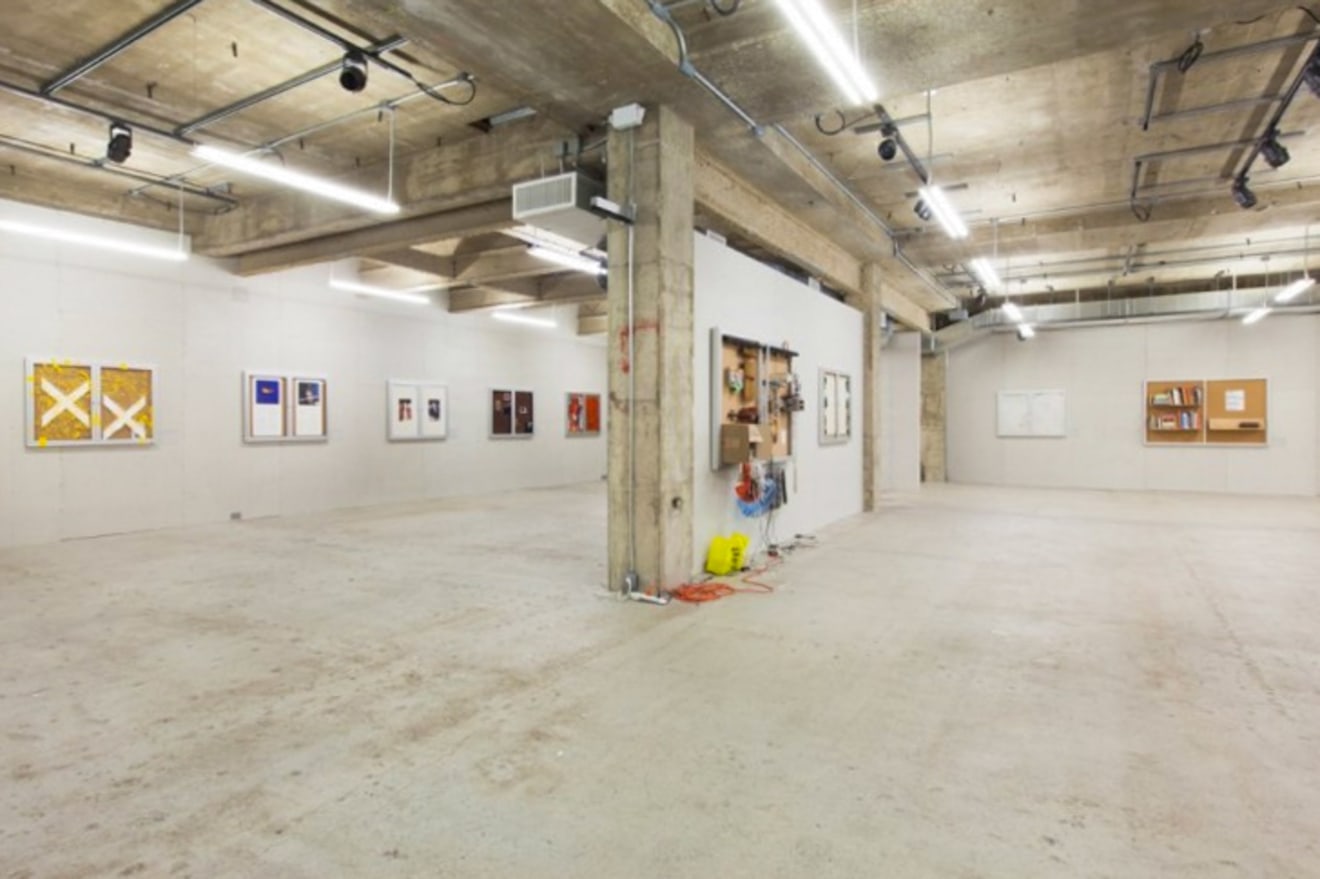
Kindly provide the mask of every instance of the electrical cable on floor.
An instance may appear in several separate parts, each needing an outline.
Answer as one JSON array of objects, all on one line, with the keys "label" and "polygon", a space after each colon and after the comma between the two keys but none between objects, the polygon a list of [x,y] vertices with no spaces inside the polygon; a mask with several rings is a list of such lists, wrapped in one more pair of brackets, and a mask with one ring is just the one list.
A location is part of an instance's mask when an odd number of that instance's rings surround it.
[{"label": "electrical cable on floor", "polygon": [[756,579],[781,564],[782,559],[772,559],[760,567],[749,571],[739,580],[742,586],[733,586],[724,582],[707,580],[682,584],[670,592],[673,598],[682,602],[698,604],[710,602],[740,593],[749,594],[771,594],[775,592],[774,586]]}]

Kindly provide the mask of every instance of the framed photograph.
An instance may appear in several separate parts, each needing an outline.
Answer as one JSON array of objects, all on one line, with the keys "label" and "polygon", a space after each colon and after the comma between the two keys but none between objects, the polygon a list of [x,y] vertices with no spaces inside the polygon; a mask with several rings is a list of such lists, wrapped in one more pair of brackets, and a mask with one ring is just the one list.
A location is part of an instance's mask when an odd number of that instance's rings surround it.
[{"label": "framed photograph", "polygon": [[302,377],[293,377],[291,400],[293,408],[293,439],[323,439],[327,437],[326,398],[327,382],[324,378]]},{"label": "framed photograph", "polygon": [[496,389],[491,391],[491,438],[531,438],[534,434],[534,394],[530,391]]},{"label": "framed photograph", "polygon": [[107,443],[125,443],[144,444],[154,441],[155,371],[149,367],[136,367],[122,364],[117,366],[103,366],[100,370],[99,380],[100,424],[102,440]]},{"label": "framed photograph", "polygon": [[391,441],[439,440],[447,438],[448,412],[447,387],[441,384],[398,380],[391,380],[388,384],[388,436]]},{"label": "framed photograph", "polygon": [[571,437],[582,437],[599,436],[601,429],[601,394],[571,392],[567,395],[566,412],[566,434]]},{"label": "framed photograph", "polygon": [[821,445],[843,444],[849,442],[852,434],[852,408],[851,377],[845,373],[823,369],[820,373],[819,408],[820,420],[819,441]]}]

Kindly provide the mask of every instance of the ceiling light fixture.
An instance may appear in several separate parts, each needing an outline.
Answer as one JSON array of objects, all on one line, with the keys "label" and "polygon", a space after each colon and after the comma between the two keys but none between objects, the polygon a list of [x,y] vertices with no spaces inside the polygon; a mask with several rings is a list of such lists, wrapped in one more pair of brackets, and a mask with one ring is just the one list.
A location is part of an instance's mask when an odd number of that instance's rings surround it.
[{"label": "ceiling light fixture", "polygon": [[1001,308],[1005,316],[1014,323],[1022,323],[1025,318],[1021,310],[1016,304],[1007,301],[1002,304]]},{"label": "ceiling light fixture", "polygon": [[1019,324],[1017,333],[1020,341],[1022,341],[1034,338],[1036,334],[1032,326],[1025,324]]},{"label": "ceiling light fixture", "polygon": [[1271,313],[1271,308],[1267,306],[1262,306],[1247,314],[1243,319],[1243,324],[1248,325],[1254,324],[1262,320]]},{"label": "ceiling light fixture", "polygon": [[1286,303],[1290,302],[1314,286],[1316,282],[1314,278],[1308,277],[1304,277],[1286,287],[1278,293],[1274,300],[1275,303]]},{"label": "ceiling light fixture", "polygon": [[965,223],[942,189],[935,185],[928,185],[919,189],[919,195],[928,207],[949,237],[955,239],[963,239],[968,237],[969,231]]},{"label": "ceiling light fixture", "polygon": [[1303,73],[1303,80],[1317,97],[1320,97],[1320,55],[1313,55],[1306,67]]},{"label": "ceiling light fixture", "polygon": [[176,249],[158,247],[110,237],[72,232],[66,230],[9,220],[0,220],[0,230],[22,235],[82,246],[169,261],[182,262],[188,259],[188,253],[180,247]]},{"label": "ceiling light fixture", "polygon": [[1238,177],[1234,182],[1231,189],[1234,200],[1241,209],[1248,210],[1254,208],[1258,203],[1258,199],[1254,192],[1248,187],[1248,178],[1244,177]]},{"label": "ceiling light fixture", "polygon": [[852,106],[875,102],[879,96],[878,90],[856,55],[846,43],[818,0],[777,0],[777,4],[788,21]]},{"label": "ceiling light fixture", "polygon": [[119,122],[111,122],[109,130],[109,136],[106,153],[107,159],[116,164],[123,164],[131,155],[133,143],[132,129],[127,125]]},{"label": "ceiling light fixture", "polygon": [[931,209],[924,199],[918,199],[914,206],[914,213],[924,222],[929,222],[933,216]]},{"label": "ceiling light fixture", "polygon": [[349,51],[344,55],[339,80],[341,86],[344,90],[355,93],[363,91],[368,81],[368,72],[367,59],[364,53],[355,49]]},{"label": "ceiling light fixture", "polygon": [[550,328],[556,327],[557,323],[553,320],[542,318],[538,318],[529,316],[505,309],[506,310],[497,310],[492,313],[493,318],[501,321]]},{"label": "ceiling light fixture", "polygon": [[381,197],[318,177],[293,170],[261,160],[252,156],[239,154],[208,145],[197,145],[192,152],[193,156],[201,160],[332,200],[338,201],[381,214],[396,214],[400,212],[399,204],[390,199]]},{"label": "ceiling light fixture", "polygon": [[417,291],[420,289],[435,289],[429,286],[424,288],[412,288],[401,290],[394,290],[355,282],[336,279],[331,279],[329,284],[331,288],[360,295],[417,305],[431,304],[431,298]]},{"label": "ceiling light fixture", "polygon": [[605,266],[596,260],[579,254],[570,253],[542,246],[536,245],[529,248],[528,252],[531,256],[554,263],[578,271],[598,276],[605,274],[607,270]]},{"label": "ceiling light fixture", "polygon": [[877,151],[880,158],[884,161],[888,162],[892,160],[897,156],[898,148],[896,141],[892,138],[885,138],[880,143]]},{"label": "ceiling light fixture", "polygon": [[990,260],[983,257],[973,259],[967,266],[981,283],[982,287],[988,291],[996,291],[1003,285],[1000,277]]},{"label": "ceiling light fixture", "polygon": [[1279,142],[1277,132],[1272,131],[1266,139],[1261,143],[1260,154],[1269,166],[1276,169],[1288,163],[1290,159],[1290,152]]}]

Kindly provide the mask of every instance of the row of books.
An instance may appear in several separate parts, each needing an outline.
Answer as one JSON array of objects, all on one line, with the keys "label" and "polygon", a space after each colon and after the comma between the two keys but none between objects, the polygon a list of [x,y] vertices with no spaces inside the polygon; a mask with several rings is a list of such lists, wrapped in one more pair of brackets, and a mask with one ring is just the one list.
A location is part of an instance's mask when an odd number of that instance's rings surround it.
[{"label": "row of books", "polygon": [[1198,411],[1182,411],[1184,412],[1151,413],[1148,424],[1151,431],[1173,430],[1182,430],[1187,431],[1200,430],[1202,426],[1202,414]]},{"label": "row of books", "polygon": [[1161,406],[1171,406],[1194,405],[1198,406],[1202,404],[1203,388],[1199,385],[1175,387],[1153,395],[1151,399],[1152,405]]}]

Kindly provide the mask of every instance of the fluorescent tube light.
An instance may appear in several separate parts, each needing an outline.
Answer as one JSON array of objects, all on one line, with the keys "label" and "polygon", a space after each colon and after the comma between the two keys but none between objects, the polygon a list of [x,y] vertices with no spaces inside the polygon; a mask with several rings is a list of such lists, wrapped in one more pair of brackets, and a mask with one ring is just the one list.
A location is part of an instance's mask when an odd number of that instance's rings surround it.
[{"label": "fluorescent tube light", "polygon": [[1010,320],[1016,323],[1023,322],[1024,317],[1020,308],[1015,304],[1011,302],[1005,302],[1001,307],[1004,314]]},{"label": "fluorescent tube light", "polygon": [[1262,320],[1273,310],[1267,306],[1263,306],[1254,310],[1244,317],[1242,322],[1247,325],[1252,325]]},{"label": "fluorescent tube light", "polygon": [[497,310],[492,313],[492,318],[506,322],[523,324],[551,328],[556,327],[558,323],[549,319],[534,317],[518,313],[514,310]]},{"label": "fluorescent tube light", "polygon": [[1002,285],[1000,277],[990,260],[983,258],[975,258],[969,264],[969,268],[987,290],[998,290]]},{"label": "fluorescent tube light", "polygon": [[965,223],[940,186],[930,185],[920,189],[920,197],[926,202],[949,237],[956,239],[963,239],[968,237],[969,231]]},{"label": "fluorescent tube light", "polygon": [[851,105],[875,102],[878,98],[878,89],[820,4],[819,0],[778,0],[777,5],[821,66],[840,89]]},{"label": "fluorescent tube light", "polygon": [[409,290],[394,290],[344,280],[332,279],[329,284],[332,288],[361,295],[418,305],[430,304],[432,300],[427,296],[416,291],[416,287]]},{"label": "fluorescent tube light", "polygon": [[1018,334],[1020,339],[1030,339],[1034,338],[1036,334],[1033,328],[1028,324],[1023,323],[1018,326]]},{"label": "fluorescent tube light", "polygon": [[188,259],[188,253],[180,248],[164,248],[106,236],[86,234],[23,222],[7,220],[0,220],[0,230],[27,236],[47,239],[64,243],[169,261],[182,262]]},{"label": "fluorescent tube light", "polygon": [[569,253],[542,246],[531,246],[528,251],[529,255],[578,271],[599,276],[606,273],[606,267],[596,260],[577,254]]},{"label": "fluorescent tube light", "polygon": [[286,168],[251,156],[238,154],[207,145],[197,145],[191,153],[200,160],[333,200],[338,201],[381,214],[396,214],[400,212],[400,206],[393,201],[322,178]]},{"label": "fluorescent tube light", "polygon": [[1316,282],[1314,278],[1308,277],[1304,277],[1284,288],[1275,298],[1275,303],[1286,303],[1291,301],[1314,286]]}]

